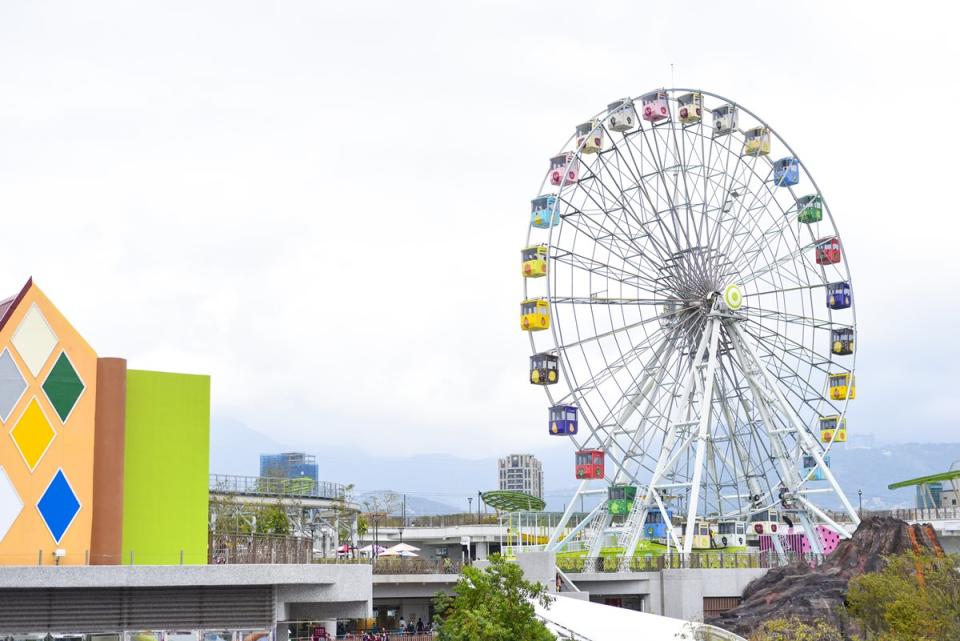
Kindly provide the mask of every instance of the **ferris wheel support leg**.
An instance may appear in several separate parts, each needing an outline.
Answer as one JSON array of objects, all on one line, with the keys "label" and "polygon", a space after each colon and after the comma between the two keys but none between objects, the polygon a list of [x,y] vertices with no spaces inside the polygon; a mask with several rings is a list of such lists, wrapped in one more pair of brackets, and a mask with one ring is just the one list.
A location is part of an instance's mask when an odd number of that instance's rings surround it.
[{"label": "ferris wheel support leg", "polygon": [[[731,440],[732,447],[738,460],[740,461],[742,472],[746,480],[747,486],[750,493],[750,503],[752,503],[752,497],[762,495],[762,491],[755,477],[751,468],[748,454],[736,434],[736,422],[724,394],[721,391],[721,405]],[[743,505],[742,500],[738,499],[738,509],[743,511]]]},{"label": "ferris wheel support leg", "polygon": [[[774,394],[777,402],[783,412],[788,418],[796,431],[798,440],[808,452],[812,455],[855,525],[859,525],[860,521],[859,516],[846,496],[830,469],[825,463],[820,453],[820,446],[810,434],[807,428],[789,405],[778,383],[762,365],[756,354],[736,323],[730,323],[731,333],[735,335],[738,340],[734,341],[735,344],[739,343],[749,354],[756,364],[761,375]],[[790,488],[795,494],[797,488]]]},{"label": "ferris wheel support leg", "polygon": [[588,479],[583,479],[580,483],[563,514],[560,521],[551,534],[546,545],[545,549],[549,551],[553,550],[556,543],[576,508],[577,500],[588,484]]},{"label": "ferris wheel support leg", "polygon": [[[688,510],[686,524],[686,533],[683,550],[685,554],[690,554],[696,529],[695,523],[699,501],[700,488],[707,442],[710,437],[710,430],[712,422],[712,408],[716,366],[718,359],[717,349],[719,341],[720,323],[715,320],[711,324],[708,360],[700,404],[698,432],[696,438],[695,460],[688,504]],[[694,362],[694,369],[701,366]]]},{"label": "ferris wheel support leg", "polygon": [[681,544],[676,534],[676,529],[673,527],[672,522],[659,494],[654,491],[652,495],[660,511],[666,527],[668,537],[666,538],[672,539],[675,548],[679,550],[681,548]]},{"label": "ferris wheel support leg", "polygon": [[[670,471],[693,441],[694,434],[687,438],[673,451],[678,435],[677,425],[689,417],[693,404],[693,395],[698,388],[697,367],[690,367],[683,384],[683,391],[677,398],[682,400],[676,405],[664,444],[642,501],[635,501],[622,535],[621,542],[625,540],[621,562],[621,567],[625,568],[635,551],[642,533],[643,522],[653,501],[657,483]],[[703,331],[693,357],[693,364],[702,361],[712,332]],[[672,525],[665,509],[661,509],[669,536],[676,540]]]},{"label": "ferris wheel support leg", "polygon": [[555,551],[563,549],[572,539],[592,522],[602,510],[603,504],[601,502],[576,526],[560,541],[552,547],[548,544],[547,551]]},{"label": "ferris wheel support leg", "polygon": [[823,521],[837,532],[840,537],[846,539],[851,538],[851,534],[847,530],[847,529],[837,523],[818,507],[818,506],[802,496],[797,496],[798,500]]},{"label": "ferris wheel support leg", "polygon": [[625,448],[624,465],[619,468],[613,483],[620,483],[631,482],[637,485],[645,485],[638,475],[639,469],[630,470],[625,464],[630,458],[630,453],[635,451],[638,446],[643,447],[643,442],[656,430],[656,422],[648,420],[656,407],[655,403],[661,393],[656,380],[651,380],[651,385],[655,386],[647,406],[640,418],[637,428]]},{"label": "ferris wheel support leg", "polygon": [[809,518],[806,512],[801,512],[799,516],[802,525],[803,525],[812,554],[822,554],[823,550],[820,539]]},{"label": "ferris wheel support leg", "polygon": [[596,530],[590,542],[590,547],[588,551],[587,558],[595,559],[599,558],[603,547],[604,537],[606,532],[609,527],[612,520],[612,516],[608,510],[601,510],[601,513],[594,518]]}]

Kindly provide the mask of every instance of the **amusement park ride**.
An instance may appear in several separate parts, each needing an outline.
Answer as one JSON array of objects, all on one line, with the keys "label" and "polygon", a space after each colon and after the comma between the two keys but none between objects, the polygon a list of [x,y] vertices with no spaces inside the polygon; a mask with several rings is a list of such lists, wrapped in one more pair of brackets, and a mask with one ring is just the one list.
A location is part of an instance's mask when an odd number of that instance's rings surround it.
[{"label": "amusement park ride", "polygon": [[[856,525],[860,519],[829,468],[831,446],[846,441],[846,406],[854,397],[855,312],[849,271],[830,209],[805,165],[770,125],[737,103],[701,90],[661,89],[634,99],[621,99],[581,125],[551,162],[538,197],[533,199],[526,247],[521,254],[524,289],[520,325],[529,334],[531,350],[529,383],[544,387],[549,401],[548,434],[569,437],[575,446],[575,476],[581,483],[546,548],[560,551],[576,544],[593,558],[615,540],[626,564],[642,539],[659,539],[685,553],[700,547],[742,545],[746,537],[786,529],[805,533],[812,551],[824,552],[824,528],[849,536],[818,504],[817,497],[832,492]],[[607,497],[575,526],[568,527],[578,496],[600,494]],[[786,155],[771,162],[772,151]]]}]

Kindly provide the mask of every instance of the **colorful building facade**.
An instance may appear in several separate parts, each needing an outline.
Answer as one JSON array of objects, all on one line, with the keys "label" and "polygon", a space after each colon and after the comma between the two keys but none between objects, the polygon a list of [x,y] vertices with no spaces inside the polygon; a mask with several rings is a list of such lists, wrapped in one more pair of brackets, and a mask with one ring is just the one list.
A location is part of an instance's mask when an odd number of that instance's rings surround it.
[{"label": "colorful building facade", "polygon": [[101,358],[30,279],[16,296],[0,302],[0,421],[5,435],[0,436],[0,565],[160,564],[206,563],[210,379],[206,376],[127,370],[124,359]]}]

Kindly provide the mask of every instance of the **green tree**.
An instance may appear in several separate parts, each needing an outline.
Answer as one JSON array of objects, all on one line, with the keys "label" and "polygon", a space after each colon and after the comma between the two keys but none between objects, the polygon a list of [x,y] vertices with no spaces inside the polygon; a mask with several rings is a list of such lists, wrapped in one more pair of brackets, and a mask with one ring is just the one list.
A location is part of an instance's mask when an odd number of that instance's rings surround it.
[{"label": "green tree", "polygon": [[795,617],[783,619],[776,619],[767,621],[749,637],[749,641],[842,641],[843,637],[840,631],[825,621],[819,621],[812,623],[806,623]]},{"label": "green tree", "polygon": [[849,583],[847,597],[848,609],[868,639],[879,641],[937,641],[949,639],[960,639],[960,575],[957,571],[960,557],[936,557],[931,554],[916,555],[909,553],[886,558],[886,566],[883,570],[854,577]]},{"label": "green tree", "polygon": [[530,601],[535,601],[547,608],[552,600],[543,585],[525,581],[520,566],[508,562],[498,555],[492,555],[488,566],[481,570],[475,567],[465,567],[454,589],[455,596],[437,595],[435,603],[440,621],[439,640],[444,641],[555,641],[555,637],[535,616],[535,610]]}]

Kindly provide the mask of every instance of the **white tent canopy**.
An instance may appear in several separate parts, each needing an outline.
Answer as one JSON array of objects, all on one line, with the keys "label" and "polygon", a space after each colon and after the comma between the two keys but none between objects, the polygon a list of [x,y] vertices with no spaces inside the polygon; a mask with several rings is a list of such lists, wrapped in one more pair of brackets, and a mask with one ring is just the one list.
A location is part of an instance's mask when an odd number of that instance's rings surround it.
[{"label": "white tent canopy", "polygon": [[558,595],[547,609],[535,603],[537,616],[561,639],[573,638],[584,641],[743,641],[742,637],[713,626],[655,615]]}]

